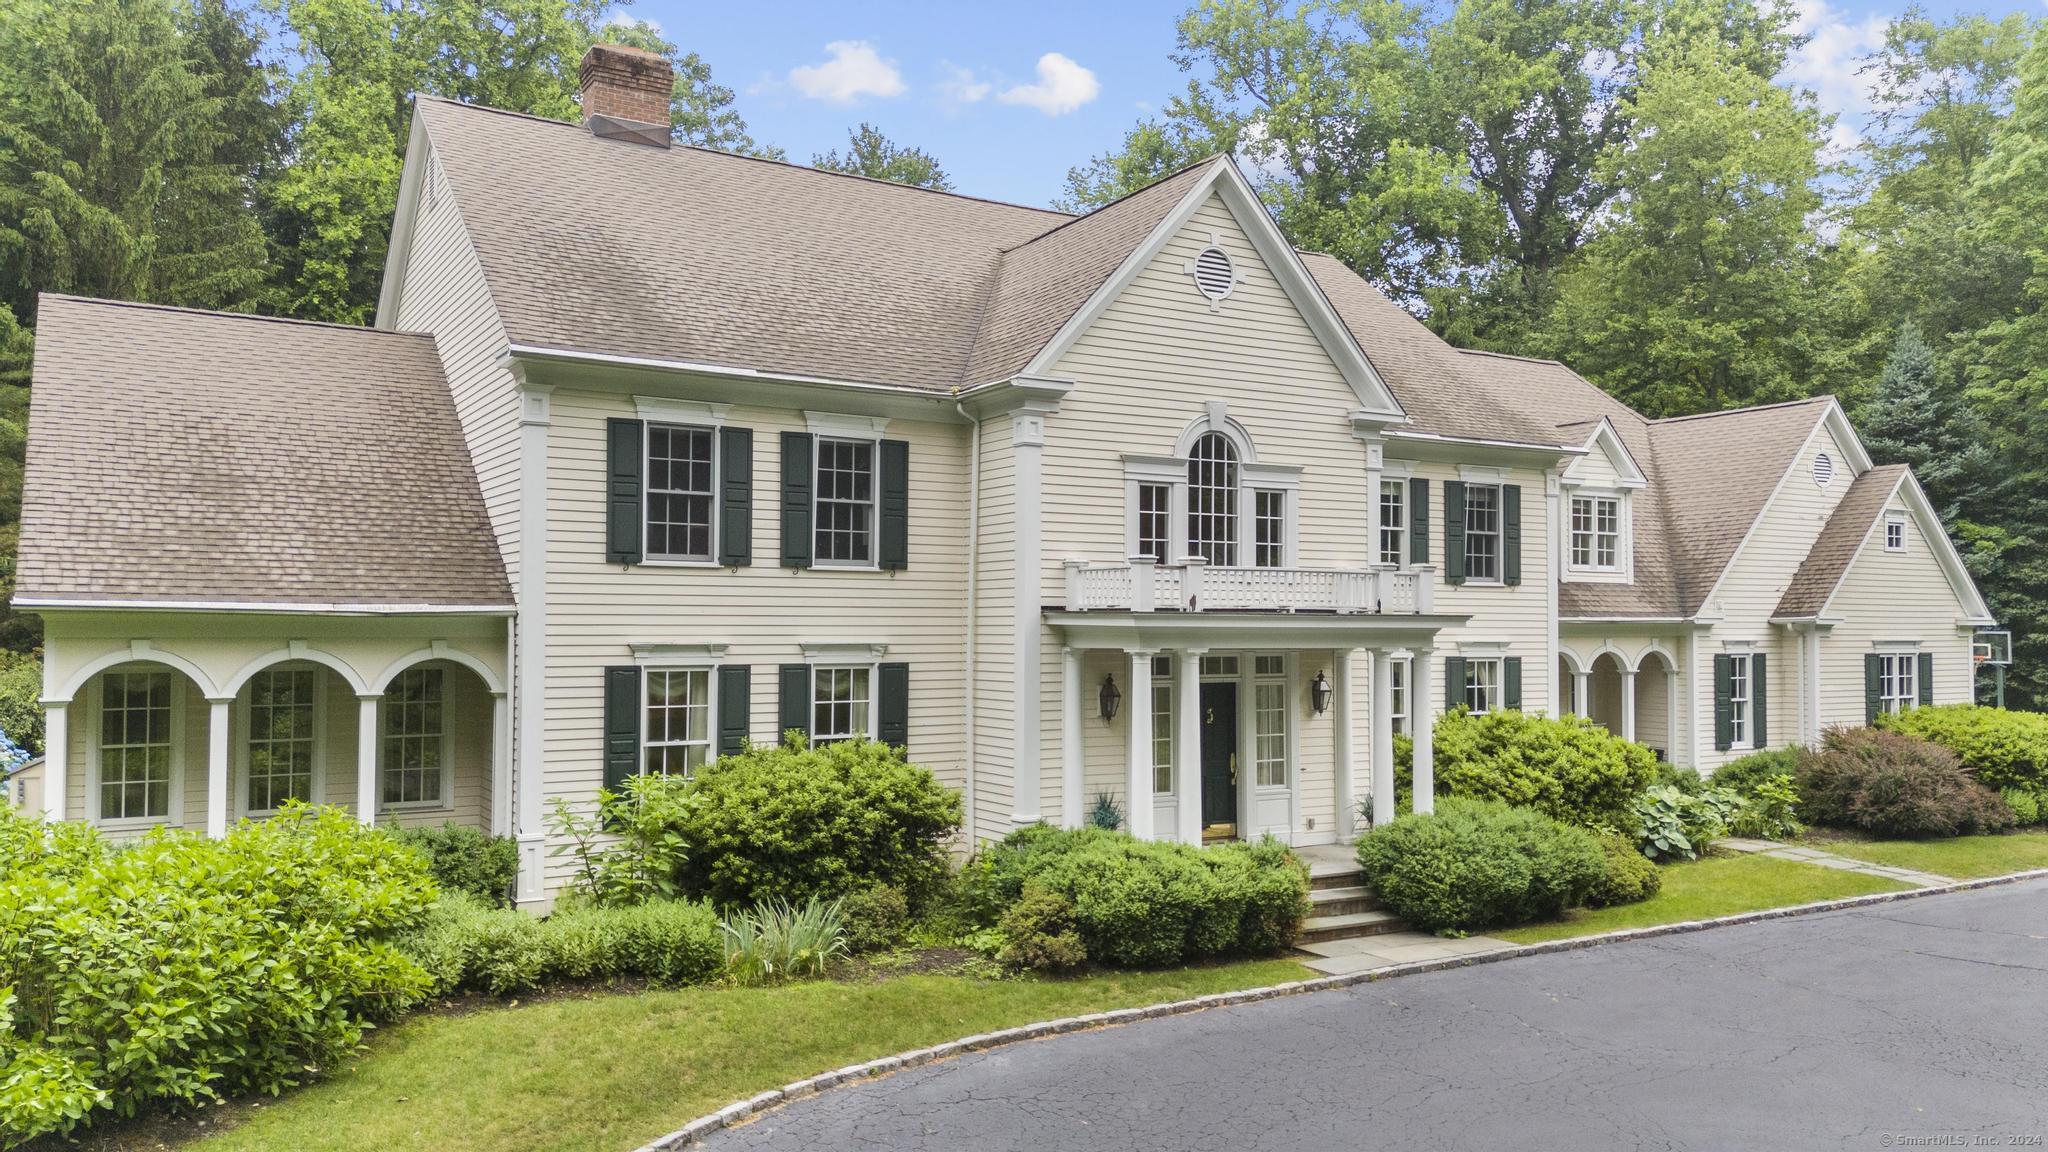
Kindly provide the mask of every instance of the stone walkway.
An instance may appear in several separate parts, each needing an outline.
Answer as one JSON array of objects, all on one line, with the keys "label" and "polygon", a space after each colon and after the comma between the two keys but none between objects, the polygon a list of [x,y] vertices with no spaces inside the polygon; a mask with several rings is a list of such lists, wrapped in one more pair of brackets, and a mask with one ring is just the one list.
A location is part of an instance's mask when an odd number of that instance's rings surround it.
[{"label": "stone walkway", "polygon": [[1881,865],[1831,854],[1821,850],[1765,840],[1726,838],[1714,842],[1715,847],[1748,854],[1758,854],[1899,881],[1918,887],[1929,887],[1953,883],[1951,878],[1913,870]]},{"label": "stone walkway", "polygon": [[1301,962],[1307,967],[1324,975],[1344,975],[1401,964],[1471,955],[1513,946],[1509,941],[1478,935],[1460,939],[1445,938],[1414,931],[1399,931],[1361,937],[1298,945],[1296,950],[1312,954]]}]

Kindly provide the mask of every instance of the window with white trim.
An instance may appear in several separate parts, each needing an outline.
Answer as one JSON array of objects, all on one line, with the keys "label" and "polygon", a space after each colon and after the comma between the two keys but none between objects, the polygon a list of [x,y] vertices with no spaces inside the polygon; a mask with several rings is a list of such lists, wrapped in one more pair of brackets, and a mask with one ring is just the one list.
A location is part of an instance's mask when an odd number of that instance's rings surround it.
[{"label": "window with white trim", "polygon": [[643,767],[645,773],[687,777],[711,758],[713,691],[711,669],[702,667],[688,668],[647,668],[643,674],[644,722],[642,737]]},{"label": "window with white trim", "polygon": [[1378,561],[1383,564],[1402,565],[1407,562],[1408,549],[1407,486],[1404,481],[1382,481],[1379,494],[1380,521],[1378,549]]},{"label": "window with white trim", "polygon": [[710,562],[713,558],[714,477],[716,436],[711,428],[651,423],[647,425],[646,533],[645,552],[649,559]]},{"label": "window with white trim", "polygon": [[1188,538],[1190,554],[1200,556],[1210,565],[1231,566],[1237,564],[1237,504],[1239,492],[1239,467],[1236,447],[1220,432],[1209,432],[1198,438],[1188,458]]},{"label": "window with white trim", "polygon": [[448,754],[443,669],[432,667],[413,667],[401,673],[386,690],[382,704],[382,761],[379,790],[381,808],[445,806],[448,799]]},{"label": "window with white trim", "polygon": [[1153,789],[1156,794],[1170,794],[1173,790],[1174,707],[1173,658],[1169,656],[1154,656],[1152,663],[1152,743]]},{"label": "window with white trim", "polygon": [[876,518],[876,441],[820,437],[816,440],[815,564],[824,565],[865,566],[875,562],[874,533]]},{"label": "window with white trim", "polygon": [[1622,518],[1620,497],[1573,495],[1570,506],[1570,563],[1573,568],[1595,571],[1617,571],[1621,568]]},{"label": "window with white trim", "polygon": [[1390,712],[1390,729],[1395,735],[1408,732],[1409,707],[1410,659],[1394,659],[1389,661]]},{"label": "window with white trim", "polygon": [[1287,787],[1289,766],[1287,752],[1288,726],[1287,708],[1288,684],[1285,678],[1286,663],[1284,657],[1258,657],[1255,663],[1256,679],[1253,686],[1254,758],[1256,784],[1260,787]]},{"label": "window with white trim", "polygon": [[1879,669],[1879,708],[1882,713],[1893,714],[1905,711],[1918,704],[1918,652],[1878,653]]},{"label": "window with white trim", "polygon": [[101,722],[98,758],[99,820],[107,821],[169,818],[172,787],[172,680],[169,672],[108,672],[101,679]]},{"label": "window with white trim", "polygon": [[1475,658],[1467,657],[1465,661],[1464,699],[1468,710],[1475,715],[1485,714],[1502,707],[1502,657]]},{"label": "window with white trim", "polygon": [[1730,734],[1733,747],[1749,747],[1753,740],[1752,710],[1753,702],[1753,689],[1751,655],[1737,652],[1729,657],[1729,692]]},{"label": "window with white trim", "polygon": [[317,674],[311,669],[272,669],[257,672],[250,682],[245,809],[253,815],[278,811],[288,799],[312,802],[315,763]]},{"label": "window with white trim", "polygon": [[1465,493],[1465,536],[1464,553],[1465,575],[1469,581],[1498,581],[1501,577],[1501,489],[1499,485],[1466,484]]},{"label": "window with white trim", "polygon": [[1885,523],[1885,550],[1889,552],[1903,552],[1907,550],[1905,517],[1900,514],[1888,514]]},{"label": "window with white trim", "polygon": [[1168,563],[1171,546],[1171,486],[1164,483],[1140,483],[1138,487],[1137,532],[1137,555],[1151,556],[1159,564]]},{"label": "window with white trim", "polygon": [[1254,567],[1275,568],[1284,566],[1286,561],[1286,495],[1284,491],[1259,489],[1254,491]]},{"label": "window with white trim", "polygon": [[873,695],[873,668],[870,664],[850,666],[814,666],[812,672],[812,711],[811,744],[817,746],[848,739],[872,737]]}]

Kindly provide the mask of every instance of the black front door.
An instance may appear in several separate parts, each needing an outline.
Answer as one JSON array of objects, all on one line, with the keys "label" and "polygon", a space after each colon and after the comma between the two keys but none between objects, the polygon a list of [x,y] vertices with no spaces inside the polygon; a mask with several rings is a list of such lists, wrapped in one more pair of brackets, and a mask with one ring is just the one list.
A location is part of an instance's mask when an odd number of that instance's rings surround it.
[{"label": "black front door", "polygon": [[1200,736],[1202,791],[1202,819],[1205,827],[1236,824],[1237,814],[1236,759],[1238,747],[1237,714],[1238,686],[1234,682],[1201,683],[1199,696],[1201,711]]}]

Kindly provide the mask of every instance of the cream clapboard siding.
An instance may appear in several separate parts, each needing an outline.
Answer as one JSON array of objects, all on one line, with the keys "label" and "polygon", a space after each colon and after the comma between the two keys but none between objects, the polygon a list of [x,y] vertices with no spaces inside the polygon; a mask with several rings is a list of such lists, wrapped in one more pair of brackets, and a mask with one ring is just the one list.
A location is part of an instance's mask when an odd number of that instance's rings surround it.
[{"label": "cream clapboard siding", "polygon": [[1413,475],[1430,481],[1429,563],[1436,568],[1435,610],[1441,614],[1470,616],[1467,622],[1440,635],[1431,673],[1434,710],[1442,712],[1448,699],[1444,663],[1449,655],[1487,651],[1490,645],[1503,645],[1505,655],[1522,659],[1522,696],[1524,711],[1555,713],[1555,672],[1549,648],[1549,537],[1544,474],[1534,469],[1506,468],[1501,483],[1520,486],[1522,525],[1521,583],[1516,586],[1475,584],[1451,585],[1443,581],[1446,541],[1444,484],[1462,478],[1457,464],[1421,462],[1414,465]]},{"label": "cream clapboard siding", "polygon": [[[1749,642],[1751,651],[1768,654],[1767,737],[1770,744],[1786,744],[1797,734],[1798,694],[1797,646],[1790,635],[1768,623],[1779,601],[1830,516],[1854,480],[1847,451],[1825,422],[1818,422],[1776,492],[1733,557],[1718,590],[1703,609],[1703,614],[1722,618],[1699,637],[1699,675],[1692,678],[1692,705],[1697,715],[1698,765],[1704,772],[1747,753],[1751,748],[1715,749],[1713,656],[1730,649],[1729,643]],[[1813,459],[1825,450],[1836,464],[1833,480],[1825,489],[1814,482]]]},{"label": "cream clapboard siding", "polygon": [[1562,474],[1566,479],[1577,483],[1588,489],[1615,488],[1620,484],[1621,474],[1603,448],[1596,445],[1593,451],[1572,461]]},{"label": "cream clapboard siding", "polygon": [[519,393],[511,373],[499,364],[508,342],[452,190],[430,149],[424,171],[433,195],[423,194],[415,212],[395,318],[379,318],[398,330],[432,332],[512,586],[517,587],[519,558]]},{"label": "cream clapboard siding", "polygon": [[[1015,754],[1012,736],[1015,720],[1015,686],[1018,676],[1013,611],[1015,590],[1016,492],[1015,455],[1009,417],[984,420],[975,432],[981,439],[978,534],[973,612],[975,622],[974,715],[975,762],[974,813],[966,835],[970,843],[1002,837],[1013,827]],[[1058,743],[1042,748],[1043,774],[1058,782]],[[1056,805],[1042,811],[1055,819],[1060,810]],[[1058,690],[1043,699],[1057,704]]]},{"label": "cream clapboard siding", "polygon": [[[759,742],[777,739],[777,665],[804,662],[802,643],[886,644],[885,660],[910,664],[909,745],[912,756],[952,787],[961,787],[966,529],[967,429],[963,426],[893,420],[884,435],[909,442],[909,566],[900,572],[783,569],[780,565],[780,433],[808,430],[801,411],[734,405],[724,424],[753,430],[753,565],[745,568],[644,564],[625,568],[605,562],[606,419],[637,415],[631,397],[562,387],[555,393],[548,442],[548,585],[545,795],[588,807],[602,780],[602,669],[633,662],[632,643],[727,644],[725,662],[751,667],[751,734]],[[550,865],[550,887],[562,883],[568,862]]]},{"label": "cream clapboard siding", "polygon": [[[1954,623],[1966,613],[1914,518],[1906,516],[1906,551],[1889,553],[1884,547],[1884,515],[1877,517],[1825,611],[1827,616],[1840,620],[1822,640],[1821,713],[1823,725],[1860,725],[1865,721],[1864,655],[1880,646],[1918,642],[1918,650],[1933,654],[1933,701],[1938,704],[1967,703],[1973,699],[1974,677],[1970,646],[1973,629]],[[1896,494],[1886,508],[1886,515],[1908,511]]]}]

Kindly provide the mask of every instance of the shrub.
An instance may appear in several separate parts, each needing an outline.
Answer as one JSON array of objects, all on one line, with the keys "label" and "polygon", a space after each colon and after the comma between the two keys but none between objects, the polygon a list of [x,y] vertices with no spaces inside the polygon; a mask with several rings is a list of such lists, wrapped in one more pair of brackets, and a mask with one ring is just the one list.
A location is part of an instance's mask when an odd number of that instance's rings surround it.
[{"label": "shrub", "polygon": [[1124,818],[1121,805],[1111,793],[1105,791],[1097,794],[1092,802],[1088,816],[1089,826],[1108,831],[1117,831],[1123,827]]},{"label": "shrub", "polygon": [[835,898],[878,883],[895,886],[917,907],[946,878],[948,865],[946,847],[962,820],[960,794],[939,784],[928,770],[907,762],[898,748],[861,739],[807,749],[794,739],[780,747],[763,747],[720,759],[699,770],[676,829],[691,851],[678,873],[686,891],[708,897],[721,907],[750,906],[767,899]]},{"label": "shrub", "polygon": [[1798,749],[1789,746],[1754,752],[1735,759],[1715,770],[1711,778],[1711,786],[1729,789],[1746,798],[1752,795],[1760,784],[1779,776],[1793,776],[1797,769]]},{"label": "shrub", "polygon": [[2042,822],[2045,814],[2041,794],[2018,788],[2009,787],[2001,790],[2001,795],[2013,815],[2014,823],[2021,826],[2031,826]]},{"label": "shrub", "polygon": [[1644,791],[1631,806],[1632,828],[1641,853],[1655,860],[1696,859],[1709,843],[1728,834],[1731,821],[1747,806],[1741,797],[1729,789],[1707,788],[1691,795],[1671,786],[1658,786]]},{"label": "shrub", "polygon": [[1965,773],[1954,753],[1932,742],[1882,728],[1834,728],[1825,732],[1820,748],[1800,753],[1797,783],[1808,818],[1816,823],[1902,837],[1943,837],[2010,826],[2013,814],[2000,797]]},{"label": "shrub", "polygon": [[2048,790],[2048,714],[2013,711],[1969,704],[1918,707],[1878,717],[1878,727],[1935,742],[1955,754],[1964,769],[1974,774],[1980,782],[1992,788],[2019,787],[2038,792]]},{"label": "shrub", "polygon": [[1586,894],[1584,901],[1588,907],[1605,907],[1638,902],[1656,895],[1661,889],[1661,871],[1626,837],[1616,833],[1599,836],[1604,862],[1604,872]]},{"label": "shrub", "polygon": [[424,854],[434,881],[444,892],[462,892],[490,904],[507,904],[517,873],[517,847],[513,838],[493,836],[476,828],[449,822],[437,828],[432,826],[394,830],[396,838]]},{"label": "shrub", "polygon": [[435,995],[467,991],[507,996],[556,984],[633,977],[670,985],[700,982],[718,974],[723,960],[717,917],[702,903],[659,900],[623,907],[584,906],[560,911],[543,920],[511,908],[489,906],[473,897],[458,893],[443,896],[433,907],[421,928],[401,940],[401,947],[431,975]]},{"label": "shrub", "polygon": [[996,927],[1004,943],[995,958],[1009,967],[1045,970],[1068,970],[1079,966],[1087,961],[1087,953],[1077,927],[1075,906],[1070,899],[1035,882],[1026,884],[1018,901],[1005,911]]},{"label": "shrub", "polygon": [[1606,874],[1602,848],[1593,833],[1553,819],[1537,811],[1496,801],[1447,798],[1430,814],[1409,814],[1360,838],[1357,854],[1368,883],[1392,911],[1414,926],[1427,931],[1464,930],[1554,918],[1566,908],[1583,902]]},{"label": "shrub", "polygon": [[722,925],[727,975],[736,983],[747,985],[768,983],[796,976],[822,974],[829,962],[846,951],[841,903],[813,897],[797,905],[778,899],[761,903],[752,909],[731,914]]},{"label": "shrub", "polygon": [[908,902],[900,889],[886,885],[875,885],[852,893],[841,901],[848,952],[862,954],[893,948],[904,939],[910,920]]},{"label": "shrub", "polygon": [[1633,798],[1656,779],[1656,759],[1647,747],[1620,739],[1584,717],[1553,718],[1504,709],[1475,717],[1461,708],[1441,716],[1435,724],[1433,760],[1437,794],[1498,801],[1533,808],[1562,821],[1587,826],[1623,824]]},{"label": "shrub", "polygon": [[1703,791],[1708,785],[1697,769],[1689,766],[1680,767],[1661,760],[1656,762],[1653,786],[1666,786],[1675,788],[1682,793],[1693,794]]},{"label": "shrub", "polygon": [[41,702],[43,687],[41,652],[27,654],[0,650],[0,732],[30,754],[40,754],[43,749],[45,733],[44,710]]},{"label": "shrub", "polygon": [[569,890],[576,896],[602,906],[624,906],[655,898],[673,898],[680,894],[681,873],[688,858],[690,842],[684,829],[688,816],[699,807],[688,780],[664,775],[644,774],[629,778],[620,792],[599,789],[595,813],[584,815],[558,797],[551,814],[550,832],[562,841],[550,854],[573,856],[576,866]]},{"label": "shrub", "polygon": [[1729,829],[1736,836],[1776,840],[1798,836],[1806,829],[1797,817],[1798,793],[1791,774],[1779,774],[1755,780],[1746,793],[1740,793],[1743,802],[1730,818]]},{"label": "shrub", "polygon": [[81,824],[55,825],[0,812],[0,1001],[0,1129],[11,1142],[72,1129],[104,1110],[130,1117],[145,1106],[191,1104],[249,1092],[276,1092],[354,1050],[369,1023],[395,1015],[429,992],[429,974],[392,944],[395,937],[419,923],[434,896],[423,858],[341,811],[293,805],[271,820],[238,824],[223,840],[163,829],[118,848]]}]

